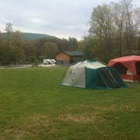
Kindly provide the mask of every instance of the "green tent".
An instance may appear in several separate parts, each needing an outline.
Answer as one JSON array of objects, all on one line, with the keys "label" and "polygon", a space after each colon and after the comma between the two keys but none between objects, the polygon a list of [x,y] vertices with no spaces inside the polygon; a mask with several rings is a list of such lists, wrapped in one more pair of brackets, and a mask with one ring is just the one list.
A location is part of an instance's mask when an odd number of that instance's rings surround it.
[{"label": "green tent", "polygon": [[82,61],[70,66],[66,71],[65,75],[62,80],[61,85],[76,87],[82,88],[93,89],[109,89],[123,87],[127,87],[127,86],[123,81],[119,74],[117,69],[116,68],[112,68],[108,67],[104,64],[100,62],[92,60],[84,60],[86,61]]}]

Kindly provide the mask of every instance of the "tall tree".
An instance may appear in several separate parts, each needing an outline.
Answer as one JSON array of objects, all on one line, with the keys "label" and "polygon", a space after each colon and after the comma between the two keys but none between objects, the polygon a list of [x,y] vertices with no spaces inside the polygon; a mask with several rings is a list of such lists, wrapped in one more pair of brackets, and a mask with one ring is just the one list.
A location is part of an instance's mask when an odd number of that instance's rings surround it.
[{"label": "tall tree", "polygon": [[[25,41],[23,45],[23,48],[25,56],[26,61],[31,62],[32,62],[36,59],[38,58],[36,58],[37,48],[36,50],[35,43],[37,42],[30,40],[29,41]],[[34,59],[33,60],[33,58],[34,58]]]},{"label": "tall tree", "polygon": [[43,46],[42,51],[42,55],[45,56],[46,56],[46,58],[50,59],[55,58],[55,57],[58,52],[58,47],[56,43],[46,42]]},{"label": "tall tree", "polygon": [[22,35],[20,31],[18,30],[17,30],[11,34],[11,38],[12,42],[18,46],[22,46],[23,44]]},{"label": "tall tree", "polygon": [[5,29],[6,33],[7,31],[7,36],[8,40],[9,40],[11,33],[13,30],[12,24],[11,23],[7,23]]},{"label": "tall tree", "polygon": [[99,51],[98,47],[99,48],[101,53],[104,53],[106,60],[108,60],[113,57],[116,57],[128,54],[130,51],[127,50],[132,50],[135,48],[139,48],[140,41],[140,8],[137,7],[132,4],[132,0],[122,0],[118,3],[114,3],[114,2],[109,5],[103,4],[105,5],[94,7],[92,14],[91,19],[89,23],[90,27],[89,30],[89,34],[92,38],[93,39],[97,41],[95,49]]},{"label": "tall tree", "polygon": [[68,42],[69,40],[69,50],[72,51],[76,51],[78,46],[78,42],[76,38],[72,38],[70,36]]},{"label": "tall tree", "polygon": [[89,33],[94,39],[98,39],[98,43],[99,42],[102,49],[102,50],[106,56],[108,60],[111,58],[112,50],[111,51],[112,44],[114,33],[114,26],[112,20],[112,13],[111,9],[109,5],[104,4],[103,6],[99,6],[93,10],[90,22],[89,21],[90,26]]},{"label": "tall tree", "polygon": [[112,15],[112,19],[113,21],[111,22],[114,22],[115,30],[114,35],[115,33],[114,43],[115,49],[117,48],[118,55],[121,56],[122,56],[123,39],[124,23],[125,14],[124,13],[124,9],[120,3],[111,3]]},{"label": "tall tree", "polygon": [[134,34],[133,29],[133,21],[134,23],[133,19],[135,19],[131,16],[133,16],[133,9],[132,0],[121,0],[121,4],[124,10],[125,11],[123,11],[125,15],[125,19],[124,23],[125,21],[124,26],[124,35],[125,39],[126,47],[128,50],[132,48],[133,38],[134,37],[133,34],[134,36],[133,32]]}]

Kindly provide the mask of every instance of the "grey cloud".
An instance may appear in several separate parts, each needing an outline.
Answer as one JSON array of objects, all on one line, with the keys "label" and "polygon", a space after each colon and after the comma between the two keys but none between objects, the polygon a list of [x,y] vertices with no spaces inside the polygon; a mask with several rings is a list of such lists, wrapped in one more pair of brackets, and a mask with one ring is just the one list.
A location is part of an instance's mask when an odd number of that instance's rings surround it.
[{"label": "grey cloud", "polygon": [[[78,38],[78,39],[82,37],[83,35],[88,33],[88,28],[87,23],[90,19],[92,13],[93,7],[95,7],[100,4],[106,3],[110,3],[112,0],[109,0],[104,1],[100,0],[96,1],[92,0],[0,0],[0,29],[2,32],[5,25],[5,24],[9,22],[13,24],[14,31],[15,30],[19,30],[22,32],[28,32],[41,33],[48,34],[62,38],[74,37]],[[120,0],[113,0],[114,1],[118,2]]]}]

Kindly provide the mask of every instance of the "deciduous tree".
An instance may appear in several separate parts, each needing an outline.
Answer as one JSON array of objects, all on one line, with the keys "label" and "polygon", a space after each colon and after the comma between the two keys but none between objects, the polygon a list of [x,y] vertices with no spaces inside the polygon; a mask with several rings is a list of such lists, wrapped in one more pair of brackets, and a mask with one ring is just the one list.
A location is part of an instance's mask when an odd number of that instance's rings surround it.
[{"label": "deciduous tree", "polygon": [[12,24],[11,23],[7,23],[5,29],[6,33],[7,31],[7,35],[8,41],[13,30]]},{"label": "deciduous tree", "polygon": [[43,46],[42,51],[42,55],[45,56],[47,57],[45,58],[53,59],[51,58],[55,58],[55,57],[58,52],[58,47],[56,43],[46,42]]}]

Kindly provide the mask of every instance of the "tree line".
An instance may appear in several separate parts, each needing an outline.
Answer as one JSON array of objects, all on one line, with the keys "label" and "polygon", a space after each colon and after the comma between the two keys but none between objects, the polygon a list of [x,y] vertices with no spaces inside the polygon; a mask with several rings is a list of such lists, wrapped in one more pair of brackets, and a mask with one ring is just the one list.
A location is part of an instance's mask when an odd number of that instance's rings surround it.
[{"label": "tree line", "polygon": [[132,4],[132,0],[122,0],[116,3],[112,1],[109,5],[105,4],[94,7],[92,12],[90,21],[88,22],[89,28],[88,35],[84,35],[80,41],[75,38],[68,37],[70,39],[64,39],[66,38],[60,39],[55,37],[43,38],[38,39],[34,40],[23,41],[21,36],[21,32],[17,31],[13,32],[12,25],[11,23],[7,23],[5,29],[6,33],[6,37],[4,37],[0,33],[0,64],[16,64],[20,62],[28,63],[32,63],[37,60],[41,60],[44,58],[55,58],[56,54],[63,51],[82,51],[84,54],[84,59],[93,59],[102,61],[106,63],[112,58],[118,57],[131,54],[131,50],[140,50],[140,8]]},{"label": "tree line", "polygon": [[28,40],[26,41],[22,40],[21,32],[17,30],[18,31],[13,31],[13,28],[11,23],[7,23],[6,26],[5,30],[6,32],[6,36],[4,36],[1,32],[0,37],[0,63],[1,65],[12,64],[29,63],[33,63],[37,61],[41,61],[42,63],[42,59],[48,58],[49,59],[55,59],[56,54],[63,51],[76,51],[78,47],[78,42],[76,38],[73,38],[69,37],[69,39],[61,39],[54,37],[43,38],[32,40]]},{"label": "tree line", "polygon": [[82,41],[81,42],[81,47],[84,52],[85,56],[85,58],[92,58],[107,62],[112,58],[118,57],[130,54],[132,50],[140,50],[140,8],[135,6],[136,5],[132,4],[132,0],[120,0],[122,1],[116,3],[112,2],[108,5],[106,4],[100,5],[94,8],[91,17],[90,21],[88,22],[89,26],[89,34],[86,36],[84,36]]}]

